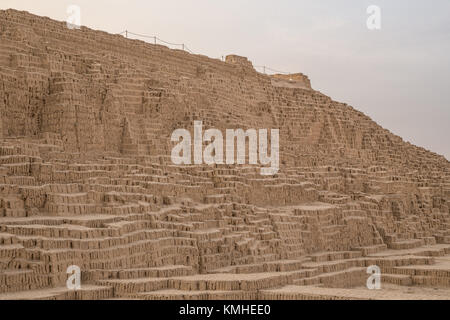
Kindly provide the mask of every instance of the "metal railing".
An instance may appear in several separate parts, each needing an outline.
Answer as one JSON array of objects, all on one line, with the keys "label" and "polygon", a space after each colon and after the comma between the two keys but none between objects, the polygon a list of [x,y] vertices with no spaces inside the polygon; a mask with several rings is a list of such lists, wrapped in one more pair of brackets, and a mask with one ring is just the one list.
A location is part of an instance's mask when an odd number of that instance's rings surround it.
[{"label": "metal railing", "polygon": [[[137,37],[148,39],[152,39],[152,43],[156,45],[158,44],[162,44],[178,48],[191,54],[195,54],[193,51],[188,48],[186,44],[182,43],[174,43],[163,40],[156,36],[153,36],[136,33],[126,30],[117,34],[120,35],[124,35],[127,39],[131,35]],[[268,70],[270,72],[288,75],[293,73],[278,70],[265,66],[254,66],[255,69],[260,69],[264,74],[268,74]],[[224,56],[222,56],[218,59],[225,61]]]}]

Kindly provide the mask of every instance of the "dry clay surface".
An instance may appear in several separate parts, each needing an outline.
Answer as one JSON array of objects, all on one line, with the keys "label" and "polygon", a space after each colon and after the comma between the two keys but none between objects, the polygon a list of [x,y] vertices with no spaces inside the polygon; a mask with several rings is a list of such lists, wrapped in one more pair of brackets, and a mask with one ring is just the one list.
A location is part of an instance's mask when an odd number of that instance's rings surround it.
[{"label": "dry clay surface", "polygon": [[[335,101],[312,88],[309,79],[302,74],[269,76],[257,72],[246,58],[231,56],[223,61],[88,29],[69,30],[64,23],[12,10],[0,11],[0,299],[450,299],[450,163],[443,157],[405,142],[350,106]],[[180,127],[191,131],[195,120],[202,120],[204,128],[231,129],[280,128],[280,170],[275,176],[262,176],[258,165],[174,165],[170,157],[173,144],[170,139],[172,132]],[[82,289],[74,291],[66,289],[67,268],[72,265],[81,267]],[[367,267],[377,265],[382,271],[381,291],[366,289]]]}]

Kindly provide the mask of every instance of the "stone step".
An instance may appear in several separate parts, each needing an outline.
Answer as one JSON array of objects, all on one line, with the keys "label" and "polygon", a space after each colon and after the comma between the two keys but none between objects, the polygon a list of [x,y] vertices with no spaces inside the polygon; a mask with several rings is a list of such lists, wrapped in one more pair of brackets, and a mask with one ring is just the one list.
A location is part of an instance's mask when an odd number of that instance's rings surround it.
[{"label": "stone step", "polygon": [[230,266],[220,269],[210,270],[209,273],[235,273],[239,274],[246,273],[251,273],[274,272],[280,272],[293,271],[301,269],[304,262],[310,261],[309,257],[298,260],[289,260],[275,261],[263,263],[251,264],[246,265]]},{"label": "stone step", "polygon": [[70,290],[65,287],[35,290],[26,290],[22,292],[12,293],[6,293],[0,294],[0,300],[98,300],[109,299],[113,297],[114,295],[112,287],[106,287],[91,285],[82,285],[80,290]]},{"label": "stone step", "polygon": [[331,288],[308,286],[289,285],[282,288],[277,289],[261,290],[260,299],[265,300],[449,300],[450,297],[442,295],[426,293],[421,294],[417,293],[405,293],[397,291],[389,291],[381,289],[382,290],[369,290],[366,288],[360,289]]},{"label": "stone step", "polygon": [[353,247],[352,250],[360,251],[364,257],[372,254],[381,252],[387,250],[387,248],[388,248],[386,244],[380,244],[378,245],[362,247]]},{"label": "stone step", "polygon": [[396,241],[394,242],[388,243],[388,248],[396,250],[409,249],[421,247],[425,245],[425,241],[422,239],[413,239],[411,240]]},{"label": "stone step", "polygon": [[323,273],[313,276],[306,277],[301,279],[294,280],[293,283],[295,285],[299,285],[306,286],[311,285],[333,287],[350,287],[360,285],[364,285],[369,275],[366,273],[366,268],[358,267],[345,268],[347,269],[334,272],[327,272]]},{"label": "stone step", "polygon": [[337,261],[335,260],[351,259],[358,258],[362,256],[362,253],[355,251],[346,251],[344,252],[329,252],[317,253],[310,256],[311,260],[314,262]]},{"label": "stone step", "polygon": [[23,256],[24,248],[21,244],[11,244],[7,245],[0,245],[0,259],[3,259],[8,258],[6,259],[20,258]]},{"label": "stone step", "polygon": [[438,236],[434,237],[436,238],[436,242],[440,244],[450,244],[450,235],[446,235],[442,236]]},{"label": "stone step", "polygon": [[255,291],[235,291],[237,290],[229,291],[221,291],[211,290],[193,291],[169,289],[165,290],[159,290],[151,292],[143,292],[135,294],[130,294],[125,297],[130,299],[155,300],[256,300],[258,297],[258,293]]},{"label": "stone step", "polygon": [[82,273],[82,277],[83,281],[87,281],[113,279],[125,279],[148,278],[165,278],[172,277],[193,275],[195,271],[192,267],[188,266],[168,266],[164,267],[144,268],[129,269],[113,270],[90,270]]},{"label": "stone step", "polygon": [[3,293],[25,291],[32,289],[36,289],[49,286],[50,284],[48,277],[44,276],[40,276],[36,274],[33,270],[9,270],[8,269],[0,271],[0,294]]}]

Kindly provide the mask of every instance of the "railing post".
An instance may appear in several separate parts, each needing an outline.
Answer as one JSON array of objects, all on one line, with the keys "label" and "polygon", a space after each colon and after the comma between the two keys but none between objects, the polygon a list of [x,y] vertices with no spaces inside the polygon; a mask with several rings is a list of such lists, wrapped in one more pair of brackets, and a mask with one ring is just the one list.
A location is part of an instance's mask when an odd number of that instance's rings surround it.
[{"label": "railing post", "polygon": [[185,45],[183,43],[182,45],[182,49],[184,52],[185,48]]},{"label": "railing post", "polygon": [[125,34],[126,38],[128,38],[128,31],[126,29]]},{"label": "railing post", "polygon": [[154,37],[154,43],[156,46],[157,43],[157,39],[155,35]]}]

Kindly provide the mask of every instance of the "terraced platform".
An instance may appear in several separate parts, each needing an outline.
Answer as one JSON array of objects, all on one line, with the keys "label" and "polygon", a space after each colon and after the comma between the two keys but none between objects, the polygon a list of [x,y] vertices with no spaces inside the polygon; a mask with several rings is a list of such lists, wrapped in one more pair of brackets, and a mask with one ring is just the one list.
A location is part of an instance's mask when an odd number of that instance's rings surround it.
[{"label": "terraced platform", "polygon": [[[248,59],[230,55],[225,62],[90,29],[68,30],[64,23],[8,9],[0,15],[0,299],[450,299],[450,163],[443,157],[405,142],[348,105],[335,101],[312,88],[306,76],[299,74],[289,77],[264,75],[255,71]],[[195,120],[202,120],[205,128],[280,128],[280,170],[275,176],[262,176],[258,165],[174,165],[171,160],[171,133],[178,128],[191,129]],[[77,265],[82,271],[82,289],[73,292],[66,287],[67,267]],[[382,290],[366,289],[367,266],[378,265],[382,272]]]}]

